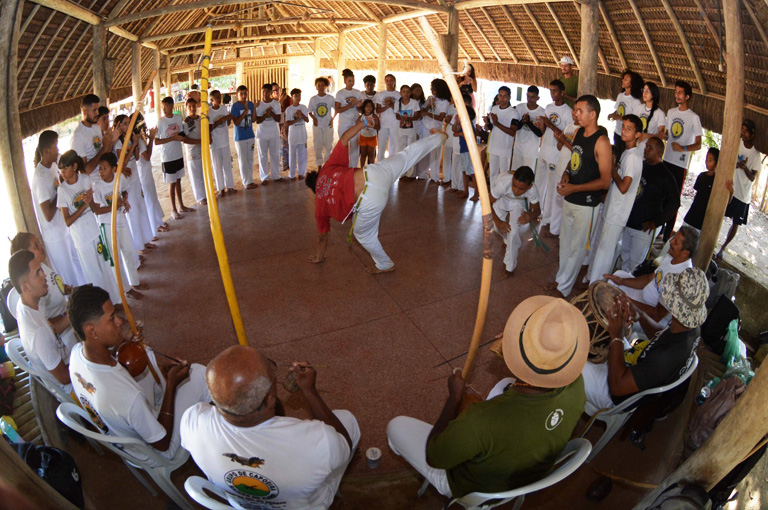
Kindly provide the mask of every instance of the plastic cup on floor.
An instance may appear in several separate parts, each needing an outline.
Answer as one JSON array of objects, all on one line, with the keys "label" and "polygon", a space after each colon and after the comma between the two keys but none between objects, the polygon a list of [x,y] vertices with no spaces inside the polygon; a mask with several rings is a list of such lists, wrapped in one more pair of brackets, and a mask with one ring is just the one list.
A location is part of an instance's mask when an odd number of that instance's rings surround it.
[{"label": "plastic cup on floor", "polygon": [[374,469],[378,468],[382,453],[380,449],[375,447],[371,447],[366,450],[366,455],[367,463],[369,468]]}]

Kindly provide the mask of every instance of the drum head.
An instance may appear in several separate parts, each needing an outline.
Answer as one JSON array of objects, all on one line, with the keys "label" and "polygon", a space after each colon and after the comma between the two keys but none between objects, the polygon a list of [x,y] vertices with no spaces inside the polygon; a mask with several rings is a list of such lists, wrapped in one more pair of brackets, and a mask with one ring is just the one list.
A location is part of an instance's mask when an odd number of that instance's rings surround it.
[{"label": "drum head", "polygon": [[615,302],[616,297],[624,293],[619,288],[604,281],[598,281],[591,285],[588,292],[590,304],[595,316],[604,328],[607,328],[608,320],[608,312]]}]

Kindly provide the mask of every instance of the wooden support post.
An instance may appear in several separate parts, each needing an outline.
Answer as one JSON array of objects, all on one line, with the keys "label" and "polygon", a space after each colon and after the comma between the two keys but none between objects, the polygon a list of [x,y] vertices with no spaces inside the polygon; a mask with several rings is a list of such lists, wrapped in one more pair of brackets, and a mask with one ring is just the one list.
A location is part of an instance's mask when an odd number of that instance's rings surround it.
[{"label": "wooden support post", "polygon": [[580,95],[589,94],[595,94],[597,90],[598,58],[599,41],[598,37],[599,15],[599,10],[597,0],[583,0],[581,10],[581,57],[580,61],[578,90]]},{"label": "wooden support post", "polygon": [[387,25],[381,22],[378,27],[378,44],[377,81],[379,88],[383,88],[385,73],[386,75],[386,57],[387,35]]},{"label": "wooden support post", "polygon": [[[0,19],[0,49],[5,70],[0,75],[0,129],[4,133],[0,140],[0,163],[17,231],[28,231],[40,237],[35,215],[34,208],[25,166],[18,105],[18,85],[17,81],[18,65],[18,44],[22,14],[22,0],[2,0],[1,6],[3,15]],[[41,485],[48,485],[40,481]]]},{"label": "wooden support post", "polygon": [[161,59],[159,50],[153,50],[153,67],[155,71],[153,84],[154,106],[154,110],[159,119],[162,110],[161,105]]},{"label": "wooden support post", "polygon": [[141,46],[139,42],[134,42],[131,44],[132,48],[131,72],[132,84],[132,92],[134,104],[137,109],[141,109],[139,103],[142,98],[141,67]]},{"label": "wooden support post", "polygon": [[239,85],[244,85],[245,83],[245,76],[244,63],[240,61],[239,60],[236,64],[236,83],[239,87]]},{"label": "wooden support post", "polygon": [[108,106],[108,93],[106,83],[106,75],[104,63],[105,59],[106,41],[106,29],[98,26],[93,27],[92,47],[93,87],[93,93],[99,97],[103,106]]},{"label": "wooden support post", "polygon": [[195,71],[190,69],[188,72],[188,78],[189,86],[189,90],[191,90],[193,83],[194,85],[195,77]]},{"label": "wooden support post", "polygon": [[[741,123],[743,118],[745,67],[744,52],[734,50],[743,48],[743,36],[741,18],[740,2],[724,2],[723,6],[726,46],[729,50],[726,55],[726,91],[723,115],[723,126],[721,151],[710,198],[701,232],[699,246],[694,257],[694,265],[705,270],[708,266],[716,245],[729,197],[729,193],[725,186],[726,181],[732,180],[735,172],[740,144]],[[752,424],[768,422],[753,422],[749,419],[744,421]],[[754,427],[755,432],[762,429]],[[743,400],[742,396],[739,403]]]},{"label": "wooden support post", "polygon": [[345,67],[347,35],[344,31],[341,31],[338,36],[337,55],[336,63],[337,71],[337,90],[341,90],[344,85],[344,80],[342,74],[342,72]]},{"label": "wooden support post", "polygon": [[171,57],[170,55],[166,55],[166,95],[172,98],[172,74]]},{"label": "wooden support post", "polygon": [[448,14],[448,32],[446,40],[448,44],[447,48],[444,47],[444,51],[448,59],[449,63],[454,71],[458,71],[459,36],[459,12],[452,6]]},{"label": "wooden support post", "polygon": [[320,56],[320,38],[315,38],[313,43],[314,65],[314,77],[316,78],[320,76],[321,59]]}]

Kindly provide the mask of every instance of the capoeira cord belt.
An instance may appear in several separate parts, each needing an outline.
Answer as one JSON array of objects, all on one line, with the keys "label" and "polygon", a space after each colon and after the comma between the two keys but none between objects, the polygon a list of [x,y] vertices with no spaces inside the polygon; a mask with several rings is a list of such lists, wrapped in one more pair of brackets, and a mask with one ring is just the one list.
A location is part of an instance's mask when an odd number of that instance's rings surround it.
[{"label": "capoeira cord belt", "polygon": [[99,239],[97,247],[98,252],[110,266],[114,267],[114,261],[112,256],[110,252],[110,249],[106,232],[106,228],[104,223],[99,223],[100,232]]},{"label": "capoeira cord belt", "polygon": [[542,248],[545,253],[549,253],[550,249],[541,239],[537,230],[534,225],[533,219],[530,217],[530,213],[528,201],[526,197],[524,200],[525,208],[525,212],[529,214],[529,223],[531,230],[535,246]]},{"label": "capoeira cord belt", "polygon": [[358,199],[355,204],[347,215],[342,222],[343,225],[349,217],[353,214],[353,218],[350,230],[348,234],[346,242],[351,245],[353,239],[354,229],[356,222],[358,212],[364,196],[368,188],[368,174],[367,169],[363,169],[365,180],[365,184],[363,189]]}]

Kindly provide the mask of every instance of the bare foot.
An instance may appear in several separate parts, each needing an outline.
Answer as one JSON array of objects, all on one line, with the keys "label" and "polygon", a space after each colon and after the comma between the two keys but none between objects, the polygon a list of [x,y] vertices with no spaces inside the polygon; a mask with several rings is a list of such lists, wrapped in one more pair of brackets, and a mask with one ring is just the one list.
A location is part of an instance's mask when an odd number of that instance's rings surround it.
[{"label": "bare foot", "polygon": [[366,272],[367,272],[372,275],[386,273],[395,271],[395,267],[394,266],[388,269],[383,270],[376,268],[378,267],[372,266],[374,267],[366,267]]},{"label": "bare foot", "polygon": [[228,188],[225,190],[229,193],[236,193],[238,190],[234,188]]},{"label": "bare foot", "polygon": [[138,300],[142,299],[145,296],[140,292],[136,290],[132,289],[125,293],[129,297]]},{"label": "bare foot", "polygon": [[206,198],[203,198],[199,203],[204,206],[208,203]]},{"label": "bare foot", "polygon": [[[268,185],[270,181],[269,180],[265,180],[261,182],[261,185],[264,186]],[[253,184],[255,184],[254,182]]]},{"label": "bare foot", "polygon": [[169,230],[169,225],[166,223],[164,223],[158,227],[158,232],[168,232]]},{"label": "bare foot", "polygon": [[138,290],[149,290],[149,288],[148,284],[144,283],[141,283],[132,287]]},{"label": "bare foot", "polygon": [[216,191],[215,195],[217,198],[221,198],[221,197],[225,196],[226,192],[226,190]]},{"label": "bare foot", "polygon": [[176,211],[173,211],[172,214],[173,219],[178,220],[183,218],[183,215]]},{"label": "bare foot", "polygon": [[506,279],[514,275],[514,271],[508,271],[505,269],[504,268],[503,274],[503,278]]},{"label": "bare foot", "polygon": [[300,180],[304,180],[305,178],[305,176],[303,175],[301,175],[297,178]]},{"label": "bare foot", "polygon": [[157,247],[156,245],[150,242],[151,243],[147,243],[143,246],[147,249],[156,249]]},{"label": "bare foot", "polygon": [[184,206],[181,206],[181,212],[195,212],[195,209],[193,208],[188,207]]}]

